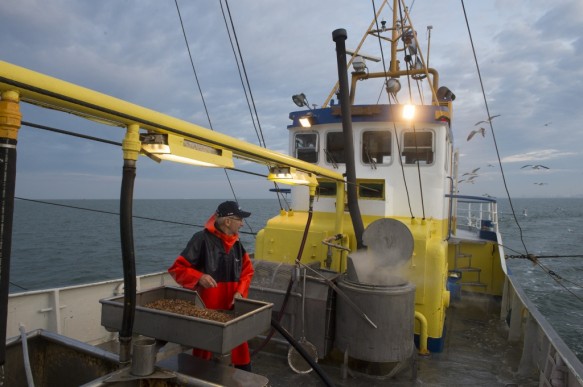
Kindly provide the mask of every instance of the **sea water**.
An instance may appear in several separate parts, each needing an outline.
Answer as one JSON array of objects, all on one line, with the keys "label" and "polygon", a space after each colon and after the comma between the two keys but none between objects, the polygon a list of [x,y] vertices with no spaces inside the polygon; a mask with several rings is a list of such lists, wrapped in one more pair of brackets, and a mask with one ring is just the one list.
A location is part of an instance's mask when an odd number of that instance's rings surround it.
[{"label": "sea water", "polygon": [[[69,200],[53,201],[49,204],[16,199],[11,259],[10,292],[61,287],[123,277],[119,225],[119,200]],[[508,267],[519,280],[528,295],[561,336],[579,357],[583,359],[583,293],[581,276],[583,272],[583,226],[583,199],[513,199],[513,211],[507,200],[499,200],[499,227],[502,233]],[[143,274],[167,270],[195,232],[199,231],[221,201],[212,199],[180,200],[138,200],[134,201],[133,215],[134,243],[137,274]],[[281,207],[277,199],[241,199],[242,208],[252,213],[242,230],[241,239],[248,251],[254,251],[254,236]],[[556,258],[540,258],[537,264],[523,258],[511,258],[522,255],[526,252],[540,256],[560,256]]]}]

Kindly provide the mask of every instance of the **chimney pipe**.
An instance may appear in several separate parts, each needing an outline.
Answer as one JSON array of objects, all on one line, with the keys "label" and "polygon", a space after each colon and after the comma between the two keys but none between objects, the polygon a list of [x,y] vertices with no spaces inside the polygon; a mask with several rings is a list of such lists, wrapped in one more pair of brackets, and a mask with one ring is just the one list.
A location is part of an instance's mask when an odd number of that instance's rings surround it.
[{"label": "chimney pipe", "polygon": [[345,42],[347,38],[347,33],[345,29],[337,29],[332,32],[333,39],[336,44],[336,51],[338,67],[339,83],[339,95],[342,119],[345,158],[346,164],[347,194],[349,211],[351,216],[357,244],[357,249],[361,249],[365,247],[362,240],[364,228],[358,202],[354,154],[354,146],[351,117],[351,107],[349,93],[347,70]]}]

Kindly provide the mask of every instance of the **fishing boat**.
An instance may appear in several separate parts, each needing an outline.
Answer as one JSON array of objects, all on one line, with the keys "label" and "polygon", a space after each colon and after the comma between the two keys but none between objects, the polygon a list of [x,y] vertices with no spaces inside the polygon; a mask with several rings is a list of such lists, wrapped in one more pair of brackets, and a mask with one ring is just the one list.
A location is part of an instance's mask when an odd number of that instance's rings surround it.
[{"label": "fishing boat", "polygon": [[[1,205],[1,320],[4,345],[0,351],[0,386],[95,386],[182,385],[189,386],[388,385],[504,385],[583,386],[583,365],[529,299],[507,267],[498,222],[497,203],[494,198],[457,195],[459,157],[453,142],[453,111],[455,94],[440,82],[438,71],[428,66],[406,7],[396,0],[392,3],[391,22],[379,22],[386,1],[382,3],[362,40],[373,38],[388,44],[390,55],[384,68],[373,55],[346,49],[347,30],[333,30],[331,42],[336,49],[338,81],[321,107],[310,106],[304,93],[292,96],[299,109],[290,113],[288,154],[280,153],[114,97],[5,62],[0,62]],[[77,286],[8,294],[10,255],[18,132],[24,118],[20,105],[31,104],[119,127],[124,130],[120,222],[124,278]],[[151,309],[147,304],[158,299],[199,301],[196,292],[179,288],[166,272],[136,276],[132,216],[133,188],[139,156],[192,164],[199,168],[235,169],[237,161],[252,162],[267,167],[264,177],[275,184],[274,192],[290,194],[292,205],[275,214],[257,234],[253,259],[255,272],[249,298],[236,301],[234,320],[224,323]],[[231,368],[227,352],[244,341],[251,342],[253,372]],[[357,87],[376,82],[388,93],[388,103],[359,103]],[[402,96],[407,103],[398,103],[401,90],[411,81],[424,96]],[[191,356],[191,347],[207,349],[216,355],[211,361]]]}]

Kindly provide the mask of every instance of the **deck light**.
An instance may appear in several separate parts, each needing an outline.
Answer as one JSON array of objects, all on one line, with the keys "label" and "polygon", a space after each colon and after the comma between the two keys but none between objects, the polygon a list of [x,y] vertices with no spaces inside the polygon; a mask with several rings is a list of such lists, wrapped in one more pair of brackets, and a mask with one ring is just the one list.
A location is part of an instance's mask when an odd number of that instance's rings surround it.
[{"label": "deck light", "polygon": [[404,119],[409,121],[413,119],[415,114],[415,106],[410,104],[406,104],[403,108],[403,117]]},{"label": "deck light", "polygon": [[157,158],[164,160],[184,163],[197,166],[230,168],[234,168],[234,165],[231,151],[220,149],[194,142],[172,134],[150,134],[142,134],[140,139],[142,143],[142,152],[148,155],[152,155]]},{"label": "deck light", "polygon": [[293,102],[299,107],[307,106],[309,108],[308,102],[306,97],[304,93],[300,93],[300,94],[293,95],[292,98]]},{"label": "deck light", "polygon": [[314,187],[318,185],[317,181],[314,175],[310,173],[299,171],[292,167],[271,167],[268,176],[268,180],[284,184],[293,185],[305,185],[314,186]]},{"label": "deck light", "polygon": [[401,87],[400,81],[395,78],[391,78],[386,81],[386,89],[388,93],[395,94],[400,91]]},{"label": "deck light", "polygon": [[298,120],[301,126],[305,128],[308,128],[312,126],[313,123],[314,125],[315,119],[315,118],[313,114],[311,113],[309,113],[305,115],[300,117]]}]

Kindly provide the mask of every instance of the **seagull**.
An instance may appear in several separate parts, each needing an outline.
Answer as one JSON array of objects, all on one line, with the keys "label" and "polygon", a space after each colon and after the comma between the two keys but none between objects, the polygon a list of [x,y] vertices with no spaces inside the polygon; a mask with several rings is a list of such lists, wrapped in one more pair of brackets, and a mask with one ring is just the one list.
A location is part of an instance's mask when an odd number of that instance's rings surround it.
[{"label": "seagull", "polygon": [[489,123],[495,118],[501,116],[499,113],[498,115],[494,115],[490,117],[486,120],[483,120],[476,123],[475,126],[476,126],[482,123]]},{"label": "seagull", "polygon": [[525,165],[522,167],[520,168],[523,169],[529,167],[531,167],[533,169],[549,169],[549,168],[543,165],[532,165],[528,164],[530,165]]},{"label": "seagull", "polygon": [[552,122],[548,122],[546,123],[542,126],[546,126],[545,127],[550,125]]},{"label": "seagull", "polygon": [[476,133],[481,133],[482,137],[485,137],[485,129],[482,127],[478,128],[480,129],[473,130],[470,132],[467,138],[467,141],[470,141],[474,135],[478,134]]},{"label": "seagull", "polygon": [[544,185],[548,184],[549,183],[540,182],[537,182],[533,183],[533,184],[541,186]]}]

